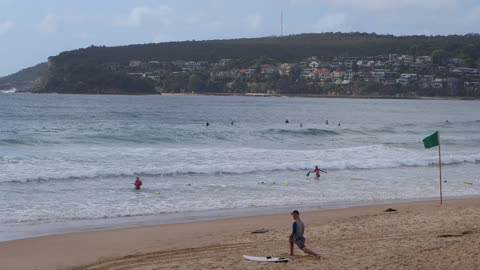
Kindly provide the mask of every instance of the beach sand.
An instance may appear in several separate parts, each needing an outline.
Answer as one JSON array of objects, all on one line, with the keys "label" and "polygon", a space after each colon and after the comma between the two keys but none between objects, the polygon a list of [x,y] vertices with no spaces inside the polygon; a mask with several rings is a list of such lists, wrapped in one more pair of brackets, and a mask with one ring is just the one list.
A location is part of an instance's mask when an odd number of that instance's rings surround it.
[{"label": "beach sand", "polygon": [[[289,214],[233,218],[218,220],[76,233],[18,240],[0,243],[0,268],[9,270],[48,269],[115,269],[119,270],[142,269],[321,269],[480,269],[480,198],[447,200],[440,206],[438,201],[366,206],[301,213],[301,217],[306,225],[306,246],[322,255],[320,259],[306,255],[295,246],[295,256],[289,256],[288,238],[293,220]],[[241,255],[289,257],[293,259],[287,263],[269,263],[246,261]],[[250,232],[262,228],[270,229],[268,233],[254,234]],[[397,212],[382,212],[388,208],[395,208]]]}]

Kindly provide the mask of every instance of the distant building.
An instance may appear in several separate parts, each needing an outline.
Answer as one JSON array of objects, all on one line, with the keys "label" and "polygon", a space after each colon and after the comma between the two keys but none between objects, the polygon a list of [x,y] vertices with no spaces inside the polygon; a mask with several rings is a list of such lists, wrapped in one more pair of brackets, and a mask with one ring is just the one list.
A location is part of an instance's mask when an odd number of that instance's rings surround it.
[{"label": "distant building", "polygon": [[399,57],[399,61],[400,60],[406,63],[414,63],[415,61],[415,57],[412,55],[402,55]]},{"label": "distant building", "polygon": [[351,80],[356,76],[356,72],[354,72],[350,70],[348,71],[346,71],[344,75],[344,79],[347,80]]},{"label": "distant building", "polygon": [[255,69],[253,68],[243,68],[245,69],[240,69],[239,72],[239,74],[246,76],[250,76],[254,74],[255,74]]},{"label": "distant building", "polygon": [[343,80],[343,75],[344,77],[345,72],[340,70],[336,70],[332,72],[331,76],[333,80]]},{"label": "distant building", "polygon": [[317,61],[313,61],[311,62],[310,62],[308,66],[313,69],[317,69],[320,65]]},{"label": "distant building", "polygon": [[405,86],[417,80],[418,79],[418,75],[416,74],[401,74],[399,79],[396,80],[397,82],[398,83]]},{"label": "distant building", "polygon": [[449,58],[447,62],[450,64],[454,65],[455,66],[463,66],[465,64],[463,59],[454,57],[455,58]]},{"label": "distant building", "polygon": [[330,70],[326,68],[321,68],[323,69],[319,69],[317,72],[319,79],[322,81],[330,80],[331,78],[331,72],[332,74],[331,70]]},{"label": "distant building", "polygon": [[427,88],[432,87],[434,80],[434,75],[423,75],[420,81],[420,87],[425,88]]},{"label": "distant building", "polygon": [[388,72],[386,69],[374,69],[374,70],[370,72],[370,77],[371,77],[373,81],[379,82],[384,81],[385,77],[385,73]]},{"label": "distant building", "polygon": [[277,70],[275,66],[267,64],[263,64],[265,65],[261,65],[261,73],[265,75],[270,75],[274,74]]},{"label": "distant building", "polygon": [[432,82],[431,87],[436,89],[443,88],[444,86],[444,81],[446,81],[442,78],[437,78]]},{"label": "distant building", "polygon": [[223,67],[224,66],[225,66],[231,62],[233,60],[229,59],[221,59],[218,63],[218,65]]},{"label": "distant building", "polygon": [[416,59],[416,63],[421,64],[427,64],[432,63],[432,59],[431,56],[418,56]]},{"label": "distant building", "polygon": [[129,67],[141,67],[145,66],[145,63],[143,61],[137,60],[133,60],[129,61]]},{"label": "distant building", "polygon": [[286,76],[290,75],[291,70],[293,65],[286,63],[284,63],[279,66],[278,71],[281,76]]},{"label": "distant building", "polygon": [[172,63],[175,67],[180,68],[184,66],[185,61],[181,60],[174,60],[176,61],[172,61]]},{"label": "distant building", "polygon": [[227,71],[223,71],[211,72],[211,77],[215,78],[224,79],[231,79],[236,78],[238,74],[238,70],[229,70]]},{"label": "distant building", "polygon": [[317,70],[310,68],[304,68],[301,73],[301,76],[307,79],[311,79],[315,78],[315,71]]},{"label": "distant building", "polygon": [[145,74],[144,73],[140,73],[136,72],[138,73],[127,73],[128,76],[139,78],[145,78]]}]

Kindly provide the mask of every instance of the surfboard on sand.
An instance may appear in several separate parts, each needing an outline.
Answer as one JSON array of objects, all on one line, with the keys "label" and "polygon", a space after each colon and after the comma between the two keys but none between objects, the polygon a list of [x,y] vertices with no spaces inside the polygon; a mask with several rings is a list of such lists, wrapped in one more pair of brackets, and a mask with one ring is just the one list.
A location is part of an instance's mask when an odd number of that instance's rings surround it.
[{"label": "surfboard on sand", "polygon": [[243,259],[244,258],[251,261],[264,262],[288,262],[289,260],[288,258],[270,257],[261,257],[251,256],[243,255]]}]

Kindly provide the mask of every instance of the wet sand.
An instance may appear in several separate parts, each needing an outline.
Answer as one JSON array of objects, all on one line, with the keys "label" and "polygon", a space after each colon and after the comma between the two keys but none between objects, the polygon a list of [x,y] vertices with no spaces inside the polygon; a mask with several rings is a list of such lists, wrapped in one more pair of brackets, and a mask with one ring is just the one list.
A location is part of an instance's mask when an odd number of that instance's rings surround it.
[{"label": "wet sand", "polygon": [[[289,256],[288,237],[293,219],[289,214],[234,218],[206,221],[64,234],[10,241],[0,243],[0,255],[1,269],[17,270],[42,269],[239,269],[480,269],[480,198],[446,200],[441,207],[438,201],[366,206],[301,213],[301,217],[306,225],[306,246],[322,255],[322,259],[317,259],[307,255],[295,247],[295,256]],[[241,255],[291,257],[289,263],[261,263],[244,260]],[[250,232],[262,228],[270,229],[267,233],[254,234]],[[383,212],[388,208],[395,208],[397,212]]]}]

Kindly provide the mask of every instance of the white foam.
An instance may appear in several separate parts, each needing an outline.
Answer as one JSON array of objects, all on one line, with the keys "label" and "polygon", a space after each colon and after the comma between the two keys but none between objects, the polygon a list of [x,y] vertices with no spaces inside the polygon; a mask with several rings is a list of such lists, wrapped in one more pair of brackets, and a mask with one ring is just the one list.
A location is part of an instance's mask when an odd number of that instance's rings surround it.
[{"label": "white foam", "polygon": [[4,93],[6,94],[13,93],[14,93],[18,90],[15,88],[10,88],[12,89],[0,90],[0,93]]},{"label": "white foam", "polygon": [[[407,166],[426,166],[438,164],[438,158],[433,151],[417,150],[379,145],[366,146],[320,150],[285,150],[246,148],[225,149],[221,148],[125,148],[69,149],[43,151],[41,155],[31,155],[25,156],[13,154],[0,158],[0,181],[14,181],[25,182],[39,180],[48,180],[61,179],[66,180],[92,178],[142,175],[218,174],[223,173],[243,174],[248,173],[276,171],[291,171],[309,169],[316,165],[328,170],[393,168]],[[480,153],[458,152],[454,154],[444,154],[442,164],[474,163],[480,160]]]}]

